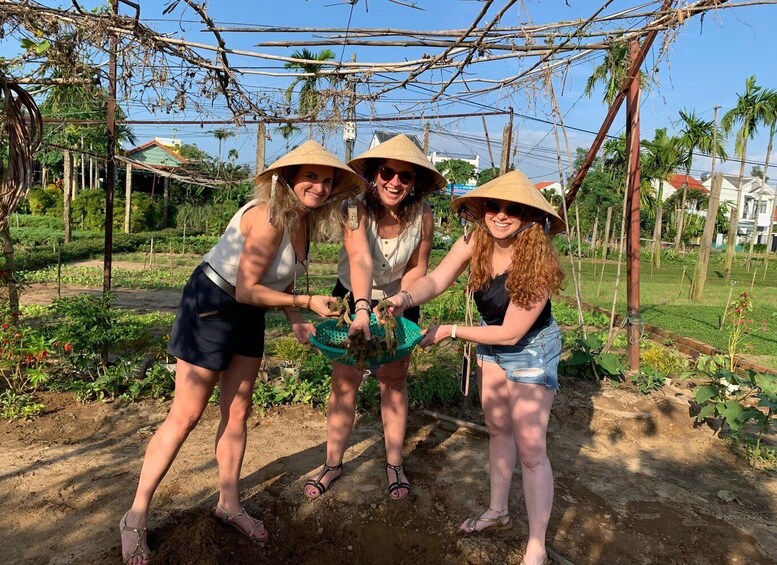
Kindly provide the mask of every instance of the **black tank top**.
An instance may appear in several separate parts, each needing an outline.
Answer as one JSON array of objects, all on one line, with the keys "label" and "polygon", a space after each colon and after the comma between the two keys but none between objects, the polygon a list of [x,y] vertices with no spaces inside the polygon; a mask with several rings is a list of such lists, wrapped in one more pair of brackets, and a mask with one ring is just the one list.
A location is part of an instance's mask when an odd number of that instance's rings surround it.
[{"label": "black tank top", "polygon": [[[473,296],[480,314],[484,321],[488,325],[499,325],[503,324],[505,315],[510,302],[508,294],[505,287],[507,274],[506,272],[493,278],[487,288],[474,292]],[[551,320],[551,301],[548,299],[542,311],[533,325],[527,333],[544,328]]]}]

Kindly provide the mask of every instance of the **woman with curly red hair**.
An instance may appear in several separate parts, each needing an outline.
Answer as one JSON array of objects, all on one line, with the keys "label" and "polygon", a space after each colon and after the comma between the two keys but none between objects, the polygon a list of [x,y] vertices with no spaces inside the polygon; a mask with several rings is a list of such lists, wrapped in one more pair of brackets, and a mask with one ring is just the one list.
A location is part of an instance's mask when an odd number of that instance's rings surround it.
[{"label": "woman with curly red hair", "polygon": [[459,527],[461,533],[468,535],[510,529],[512,525],[508,510],[509,489],[517,455],[520,460],[523,489],[529,524],[529,537],[523,563],[529,565],[540,564],[546,559],[545,536],[553,501],[553,476],[546,450],[546,434],[550,411],[558,385],[557,368],[561,352],[561,333],[551,314],[550,296],[559,289],[564,276],[550,236],[564,229],[563,221],[523,173],[516,170],[493,180],[452,202],[453,210],[477,225],[473,234],[460,238],[435,270],[391,298],[396,315],[411,306],[424,303],[445,292],[470,265],[469,286],[481,317],[480,326],[439,325],[428,328],[421,345],[428,346],[449,338],[476,342],[480,397],[489,435],[490,504],[487,510],[463,522]]}]

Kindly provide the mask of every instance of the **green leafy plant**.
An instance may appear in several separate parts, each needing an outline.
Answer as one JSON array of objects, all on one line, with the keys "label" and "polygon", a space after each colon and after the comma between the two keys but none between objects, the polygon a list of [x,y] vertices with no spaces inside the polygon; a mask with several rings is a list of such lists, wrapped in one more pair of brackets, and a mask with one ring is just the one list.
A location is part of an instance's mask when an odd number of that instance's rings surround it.
[{"label": "green leafy plant", "polygon": [[585,379],[598,380],[606,378],[617,381],[622,380],[626,368],[616,354],[602,352],[604,341],[600,335],[590,334],[587,338],[578,333],[568,357],[559,362],[559,372],[565,375]]},{"label": "green leafy plant", "polygon": [[45,410],[45,405],[36,401],[34,397],[31,393],[19,393],[8,390],[0,392],[0,419],[7,420],[26,419],[37,415],[41,413]]},{"label": "green leafy plant", "polygon": [[459,381],[457,377],[457,367],[447,364],[437,364],[431,366],[419,374],[408,383],[409,404],[412,408],[429,408],[451,406],[459,393]]},{"label": "green leafy plant", "polygon": [[17,315],[6,314],[0,327],[0,371],[10,391],[14,393],[21,394],[34,391],[44,385],[49,379],[48,362],[53,346],[52,340],[46,338],[41,331],[19,322]]},{"label": "green leafy plant", "polygon": [[283,367],[294,368],[300,368],[307,357],[310,357],[312,351],[310,347],[300,343],[294,336],[284,336],[273,340],[271,349],[273,357],[277,359]]},{"label": "green leafy plant", "polygon": [[[727,351],[729,362],[729,370],[734,371],[737,361],[737,354],[741,352],[748,338],[756,329],[756,324],[752,317],[753,306],[752,295],[746,291],[740,294],[738,298],[729,305],[726,311],[725,318],[725,325],[728,329],[728,336]],[[765,332],[769,330],[764,320],[760,325],[760,329]]]},{"label": "green leafy plant", "polygon": [[643,394],[649,394],[651,391],[660,389],[666,380],[667,375],[650,366],[642,368],[640,371],[631,377],[632,382],[636,385],[639,391]]},{"label": "green leafy plant", "polygon": [[666,375],[671,375],[678,374],[688,369],[688,363],[680,354],[675,351],[668,349],[657,344],[651,343],[640,353],[642,361],[657,372]]},{"label": "green leafy plant", "polygon": [[716,366],[712,372],[702,371],[696,373],[707,376],[707,382],[695,389],[695,400],[702,407],[696,418],[698,422],[711,418],[721,418],[734,435],[741,433],[746,425],[754,425],[758,431],[756,438],[756,449],[760,448],[761,437],[777,424],[777,376],[759,373],[751,369],[741,376],[722,366]]}]

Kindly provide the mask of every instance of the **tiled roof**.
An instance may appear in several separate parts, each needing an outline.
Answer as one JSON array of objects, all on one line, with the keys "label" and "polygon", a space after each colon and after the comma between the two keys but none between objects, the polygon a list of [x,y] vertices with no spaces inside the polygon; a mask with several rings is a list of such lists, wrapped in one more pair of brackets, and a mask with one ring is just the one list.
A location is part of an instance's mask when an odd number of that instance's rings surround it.
[{"label": "tiled roof", "polygon": [[[686,174],[672,174],[667,180],[676,190],[681,190],[686,181]],[[687,177],[687,184],[688,188],[706,193],[710,193],[706,186],[705,188],[699,180],[689,175]]]},{"label": "tiled roof", "polygon": [[159,142],[155,139],[134,148],[127,150],[125,155],[129,156],[136,153],[141,152],[149,148],[154,146],[158,147],[164,151],[181,164],[185,164],[189,161],[183,157],[170,149],[170,148]]},{"label": "tiled roof", "polygon": [[559,181],[540,181],[542,182],[535,183],[535,187],[539,190],[541,190],[555,184]]}]

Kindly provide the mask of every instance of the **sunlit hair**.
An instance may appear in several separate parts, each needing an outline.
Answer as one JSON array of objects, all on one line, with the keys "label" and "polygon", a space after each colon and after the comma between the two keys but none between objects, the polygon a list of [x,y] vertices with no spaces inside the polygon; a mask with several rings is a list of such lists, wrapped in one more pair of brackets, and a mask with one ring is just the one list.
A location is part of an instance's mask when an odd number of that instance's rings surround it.
[{"label": "sunlit hair", "polygon": [[[558,291],[564,279],[558,256],[550,238],[545,232],[541,224],[536,224],[520,233],[512,243],[512,256],[506,283],[506,289],[511,301],[521,308],[528,309],[547,298]],[[492,257],[494,240],[485,227],[480,224],[473,233],[474,247],[471,262],[470,286],[472,291],[485,290],[493,278]]]},{"label": "sunlit hair", "polygon": [[[268,207],[272,225],[282,231],[291,235],[304,228],[301,224],[297,212],[302,205],[293,191],[293,180],[301,166],[291,166],[280,169],[274,195],[271,196],[272,188],[272,181],[271,177],[256,180],[254,195],[260,205],[265,203]],[[311,239],[315,241],[332,242],[340,237],[342,220],[339,210],[343,198],[348,193],[339,193],[329,197],[322,206],[314,209],[309,212],[311,231]],[[335,168],[332,189],[334,193],[341,179],[340,173]]]},{"label": "sunlit hair", "polygon": [[[416,203],[422,200],[424,196],[435,190],[434,179],[430,172],[409,162],[413,169],[416,176],[413,190],[402,200],[399,207],[398,216],[402,225],[406,222]],[[366,160],[363,170],[365,178],[368,182],[364,200],[368,214],[376,220],[380,220],[388,212],[377,192],[377,176],[379,167],[384,164],[387,160],[374,158]]]}]

